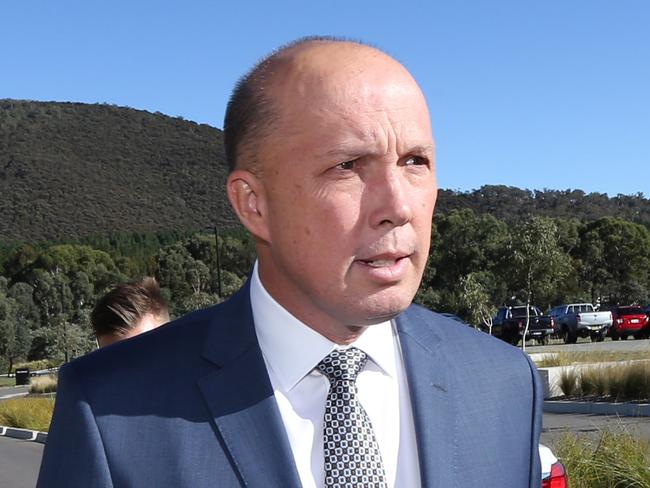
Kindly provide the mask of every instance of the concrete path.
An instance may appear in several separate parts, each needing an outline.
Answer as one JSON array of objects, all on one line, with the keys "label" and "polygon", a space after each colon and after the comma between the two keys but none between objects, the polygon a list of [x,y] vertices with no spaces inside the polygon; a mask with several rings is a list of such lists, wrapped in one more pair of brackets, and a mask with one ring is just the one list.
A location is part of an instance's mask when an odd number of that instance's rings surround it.
[{"label": "concrete path", "polygon": [[0,436],[0,487],[5,488],[35,488],[44,445],[39,443],[21,440]]},{"label": "concrete path", "polygon": [[543,422],[542,443],[547,445],[553,449],[554,446],[564,433],[570,432],[596,439],[602,430],[607,429],[622,432],[627,432],[641,437],[650,443],[650,417],[622,417],[602,415],[565,414],[543,413]]},{"label": "concrete path", "polygon": [[19,386],[17,387],[4,387],[0,388],[0,400],[14,398],[14,397],[23,396],[28,394],[29,386]]}]

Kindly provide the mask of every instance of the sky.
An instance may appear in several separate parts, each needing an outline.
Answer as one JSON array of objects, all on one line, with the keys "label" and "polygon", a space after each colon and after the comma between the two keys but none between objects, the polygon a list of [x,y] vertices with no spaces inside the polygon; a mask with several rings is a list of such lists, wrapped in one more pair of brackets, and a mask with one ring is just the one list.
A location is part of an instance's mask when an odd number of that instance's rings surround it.
[{"label": "sky", "polygon": [[0,98],[116,104],[176,116],[222,128],[225,107],[233,85],[257,60],[284,43],[305,35],[334,35],[363,40],[383,49],[403,63],[419,82],[429,103],[437,151],[439,186],[466,192],[489,183],[532,189],[579,189],[611,195],[650,192],[650,2],[646,0],[490,0],[423,1],[403,0],[238,1],[60,0],[0,0]]}]

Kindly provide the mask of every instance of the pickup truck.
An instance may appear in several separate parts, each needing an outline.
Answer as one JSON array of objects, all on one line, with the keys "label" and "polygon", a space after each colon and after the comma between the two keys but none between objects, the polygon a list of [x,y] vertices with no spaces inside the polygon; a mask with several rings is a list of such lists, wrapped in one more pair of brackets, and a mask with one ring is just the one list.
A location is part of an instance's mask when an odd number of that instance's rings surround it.
[{"label": "pickup truck", "polygon": [[[500,307],[496,316],[493,320],[492,335],[497,337],[513,345],[517,345],[522,338],[526,327],[526,306]],[[550,336],[554,333],[554,321],[551,317],[543,315],[539,309],[534,306],[529,306],[530,321],[526,340],[534,339],[540,344],[548,344]]]},{"label": "pickup truck", "polygon": [[612,315],[610,311],[596,311],[591,303],[577,303],[560,305],[552,308],[550,316],[554,318],[560,335],[563,339],[565,344],[572,344],[576,342],[578,337],[590,337],[593,342],[602,342],[613,322]]}]

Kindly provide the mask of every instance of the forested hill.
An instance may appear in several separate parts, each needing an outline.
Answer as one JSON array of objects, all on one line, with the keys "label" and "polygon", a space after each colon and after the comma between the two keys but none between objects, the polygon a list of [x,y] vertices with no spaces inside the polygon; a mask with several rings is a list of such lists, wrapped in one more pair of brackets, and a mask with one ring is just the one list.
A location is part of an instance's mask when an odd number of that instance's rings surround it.
[{"label": "forested hill", "polygon": [[[23,241],[57,241],[113,233],[197,230],[210,225],[234,222],[224,190],[226,172],[221,130],[161,114],[102,104],[88,104],[0,100],[0,242]],[[579,190],[553,191],[532,191],[502,186],[486,186],[470,192],[440,191],[438,213],[457,208],[471,208],[480,214],[489,213],[504,221],[514,221],[532,215],[593,220],[603,216],[613,216],[650,226],[650,201],[641,195],[609,198],[603,194],[586,194]]]},{"label": "forested hill", "polygon": [[611,198],[602,193],[586,193],[580,190],[526,190],[500,185],[487,185],[469,192],[458,192],[447,190],[440,190],[437,211],[445,213],[451,210],[468,208],[473,210],[478,214],[490,214],[501,220],[512,223],[519,221],[532,215],[568,219],[575,218],[582,221],[591,221],[607,216],[614,217],[650,226],[650,200],[641,193],[632,195],[618,195]]},{"label": "forested hill", "polygon": [[224,189],[226,170],[221,130],[161,114],[101,104],[60,103],[6,100],[0,100],[0,242],[19,240],[33,241],[67,239],[110,232],[145,232],[167,230],[199,229],[211,224],[233,221]]}]

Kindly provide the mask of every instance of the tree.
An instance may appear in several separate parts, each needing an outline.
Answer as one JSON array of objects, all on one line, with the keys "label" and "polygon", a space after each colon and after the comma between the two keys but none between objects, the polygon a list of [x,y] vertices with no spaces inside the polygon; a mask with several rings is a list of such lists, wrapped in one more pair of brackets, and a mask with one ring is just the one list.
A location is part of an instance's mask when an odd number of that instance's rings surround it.
[{"label": "tree", "polygon": [[[512,284],[524,293],[527,313],[524,334],[524,338],[528,331],[530,320],[530,307],[534,298],[548,297],[557,285],[562,282],[570,269],[571,263],[569,258],[559,247],[557,243],[557,227],[553,221],[547,218],[534,217],[514,227],[511,236],[510,249],[512,257],[511,264],[511,271]],[[525,339],[521,346],[525,349]]]},{"label": "tree", "polygon": [[484,282],[492,280],[493,276],[488,272],[473,272],[462,277],[460,281],[460,287],[461,291],[460,298],[460,304],[464,307],[468,321],[476,328],[478,324],[483,324],[488,327],[489,332],[491,336],[492,317],[496,314],[496,309],[487,291],[487,287]]},{"label": "tree", "polygon": [[650,231],[644,226],[613,218],[604,218],[586,224],[581,231],[579,247],[576,252],[580,272],[584,280],[588,283],[593,301],[598,297],[606,295],[612,303],[647,303],[650,284]]},{"label": "tree", "polygon": [[29,349],[30,343],[30,328],[27,322],[19,320],[18,305],[15,299],[9,297],[4,293],[0,292],[0,354],[7,360],[8,366],[8,372],[11,372],[14,363],[16,359],[25,357]]}]

